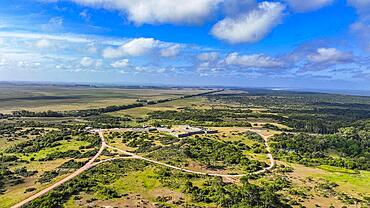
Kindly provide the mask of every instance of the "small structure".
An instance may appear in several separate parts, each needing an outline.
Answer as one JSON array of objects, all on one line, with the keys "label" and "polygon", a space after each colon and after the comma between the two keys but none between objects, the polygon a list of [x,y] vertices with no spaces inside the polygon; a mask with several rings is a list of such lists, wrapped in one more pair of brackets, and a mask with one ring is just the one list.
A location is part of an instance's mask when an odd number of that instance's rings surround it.
[{"label": "small structure", "polygon": [[204,128],[193,127],[189,125],[181,125],[179,126],[178,126],[174,129],[168,129],[166,130],[170,130],[171,135],[175,136],[179,138],[187,137],[190,136],[200,134],[213,134],[218,132],[217,130],[213,130]]},{"label": "small structure", "polygon": [[214,134],[219,132],[216,130],[209,129],[205,129],[205,133],[208,134]]},{"label": "small structure", "polygon": [[203,128],[193,127],[189,125],[179,125],[172,129],[165,127],[157,127],[144,126],[141,128],[134,128],[130,129],[133,131],[140,132],[150,132],[154,131],[165,132],[170,134],[178,138],[182,138],[194,135],[201,134],[213,134],[219,132],[216,130],[209,129]]},{"label": "small structure", "polygon": [[170,135],[172,135],[178,138],[182,138],[190,136],[192,136],[188,133],[173,133]]}]

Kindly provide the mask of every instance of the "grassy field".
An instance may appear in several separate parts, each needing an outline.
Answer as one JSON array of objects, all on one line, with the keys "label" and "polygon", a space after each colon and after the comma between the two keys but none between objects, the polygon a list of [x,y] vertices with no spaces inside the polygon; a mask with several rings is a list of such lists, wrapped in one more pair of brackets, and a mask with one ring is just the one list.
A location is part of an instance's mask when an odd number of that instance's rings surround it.
[{"label": "grassy field", "polygon": [[368,171],[355,171],[342,168],[333,167],[329,166],[319,166],[319,168],[325,171],[325,174],[319,175],[313,175],[316,176],[320,176],[339,185],[337,190],[340,190],[344,192],[353,193],[361,195],[367,195],[367,197],[370,197],[369,186],[370,188],[370,172]]},{"label": "grassy field", "polygon": [[171,102],[161,103],[154,105],[147,106],[125,110],[117,111],[118,112],[109,113],[110,115],[117,116],[128,116],[126,115],[133,117],[144,117],[149,113],[156,111],[178,110],[179,109],[187,107],[190,107],[198,109],[208,109],[212,107],[213,106],[217,106],[218,104],[208,102],[205,98],[197,97],[195,98],[190,98],[172,101]]},{"label": "grassy field", "polygon": [[[57,130],[54,128],[20,128],[19,130],[15,131],[11,134],[8,132],[5,137],[0,138],[0,156],[3,157],[16,156],[18,161],[7,161],[0,163],[0,176],[7,175],[7,172],[12,174],[11,177],[6,176],[7,180],[5,184],[5,192],[0,194],[0,208],[7,208],[16,203],[49,186],[53,183],[60,180],[75,169],[64,169],[57,175],[51,178],[51,182],[42,183],[38,182],[44,173],[58,170],[58,167],[70,160],[70,158],[60,159],[56,159],[45,161],[40,161],[51,153],[64,152],[71,150],[87,151],[92,149],[80,148],[91,144],[86,141],[79,141],[77,136],[73,136],[72,139],[58,141],[58,145],[54,147],[43,147],[38,151],[30,153],[12,153],[7,151],[8,148],[26,141],[33,142],[38,138],[42,137],[52,130]],[[31,175],[25,175],[17,173],[20,169],[25,168],[27,172],[35,172]],[[17,183],[11,182],[20,177],[22,178],[21,182]],[[84,159],[75,159],[75,161],[84,162],[87,160],[83,158]],[[32,191],[25,191],[30,188],[36,189]],[[30,133],[23,133],[30,130]],[[23,135],[17,137],[16,135]]]},{"label": "grassy field", "polygon": [[[195,205],[203,205],[205,204],[191,202],[191,197],[183,192],[181,187],[177,188],[171,188],[162,183],[158,177],[158,166],[148,165],[147,167],[141,170],[134,171],[124,175],[119,178],[112,183],[106,184],[104,186],[116,191],[120,198],[107,199],[103,194],[97,193],[89,194],[85,193],[81,193],[78,198],[72,198],[65,203],[65,207],[84,207],[87,205],[91,206],[104,207],[108,206],[113,207],[156,207],[160,204],[170,207],[178,207],[172,202],[181,201]],[[202,178],[194,178],[192,180],[194,184],[202,184],[206,181]],[[162,197],[166,197],[167,201],[158,201]],[[183,182],[179,181],[175,182],[180,184]],[[206,207],[210,207],[208,203]],[[99,175],[95,176],[99,178]]]},{"label": "grassy field", "polygon": [[[312,207],[316,204],[320,204],[325,206],[329,206],[333,204],[340,207],[346,205],[334,197],[323,197],[318,194],[318,190],[313,187],[317,186],[321,181],[329,181],[338,185],[333,189],[339,193],[343,193],[360,198],[365,197],[369,197],[370,177],[370,171],[356,171],[340,168],[329,166],[320,166],[317,168],[310,167],[306,167],[302,165],[292,164],[288,164],[294,168],[294,172],[288,175],[296,186],[301,188],[306,187],[306,188],[311,186],[312,190],[306,192],[314,197],[310,200],[306,201],[305,203],[308,207]],[[348,206],[351,207],[356,207],[354,206]]]},{"label": "grassy field", "polygon": [[114,105],[122,105],[134,103],[137,99],[144,100],[154,100],[178,97],[185,95],[201,93],[207,90],[202,90],[189,88],[179,89],[175,88],[163,89],[139,89],[111,88],[101,88],[76,86],[72,87],[35,85],[29,86],[0,84],[0,113],[9,113],[16,110],[43,111],[51,110],[56,111],[78,110],[104,107]]},{"label": "grassy field", "polygon": [[[55,169],[62,164],[68,160],[66,159],[58,159],[52,161],[44,162],[34,161],[29,163],[25,165],[15,166],[12,168],[14,169],[18,167],[25,167],[29,170],[37,170],[38,172],[36,175],[26,178],[24,183],[13,186],[9,186],[4,194],[0,194],[0,208],[8,208],[12,205],[30,196],[36,192],[41,190],[51,185],[50,184],[60,180],[66,176],[64,175],[59,176],[53,179],[51,183],[41,184],[37,182],[38,178],[46,171],[51,171]],[[25,189],[33,187],[37,189],[32,192],[25,193]]]},{"label": "grassy field", "polygon": [[29,160],[32,158],[34,158],[34,160],[38,160],[44,158],[49,154],[59,152],[65,152],[71,150],[79,150],[80,147],[88,145],[89,143],[85,141],[80,141],[74,140],[68,141],[64,140],[59,143],[62,145],[55,147],[43,149],[36,153],[22,154],[18,153],[17,156],[23,160],[31,161]]}]

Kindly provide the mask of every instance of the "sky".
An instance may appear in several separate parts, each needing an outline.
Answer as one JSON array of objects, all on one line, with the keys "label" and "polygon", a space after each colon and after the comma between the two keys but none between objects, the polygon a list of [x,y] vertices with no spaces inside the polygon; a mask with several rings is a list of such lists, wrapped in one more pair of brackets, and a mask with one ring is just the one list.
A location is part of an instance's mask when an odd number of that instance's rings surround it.
[{"label": "sky", "polygon": [[268,1],[246,0],[0,0],[0,81],[71,82],[156,85],[215,86],[268,87],[314,89],[370,90],[370,0],[272,0]]}]

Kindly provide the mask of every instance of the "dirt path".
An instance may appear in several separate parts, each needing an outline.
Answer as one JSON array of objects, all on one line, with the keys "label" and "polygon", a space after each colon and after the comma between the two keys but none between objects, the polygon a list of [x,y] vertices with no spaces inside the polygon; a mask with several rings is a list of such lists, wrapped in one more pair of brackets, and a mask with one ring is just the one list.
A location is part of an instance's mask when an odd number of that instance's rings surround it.
[{"label": "dirt path", "polygon": [[96,159],[100,156],[103,151],[107,146],[104,140],[102,140],[102,142],[101,147],[96,155],[92,158],[82,167],[63,179],[35,194],[16,204],[11,207],[12,208],[19,208],[35,199],[44,195],[63,184],[76,177],[81,174],[85,171],[89,169],[94,166],[93,164]]},{"label": "dirt path", "polygon": [[[118,151],[127,155],[131,156],[132,159],[139,159],[170,168],[178,170],[185,172],[202,175],[217,176],[229,178],[233,178],[242,177],[247,175],[249,174],[241,174],[237,175],[223,174],[211,173],[195,171],[183,168],[178,167],[161,162],[147,158],[140,156],[130,152],[126,151],[107,145],[107,147]],[[265,145],[268,153],[267,156],[269,157],[270,163],[269,167],[267,167],[261,170],[257,171],[251,174],[258,174],[263,173],[271,169],[275,166],[275,161],[271,153],[269,143],[268,145],[268,140],[269,136],[264,135],[258,132],[254,131],[255,132],[262,136],[262,137],[265,141]],[[101,137],[105,144],[104,136],[105,135],[101,134],[102,137]]]},{"label": "dirt path", "polygon": [[[140,156],[133,153],[129,152],[107,145],[104,138],[104,130],[100,129],[101,130],[95,130],[95,132],[99,133],[102,142],[101,147],[97,154],[92,158],[82,167],[74,172],[70,175],[63,179],[37,193],[18,203],[12,206],[11,208],[19,208],[35,199],[44,195],[72,179],[78,176],[87,170],[97,165],[102,163],[120,159],[138,159],[146,161],[152,163],[164,166],[169,168],[178,170],[189,173],[201,175],[216,176],[228,178],[236,178],[245,176],[249,174],[232,175],[202,172],[185,169],[154,160]],[[112,158],[96,162],[95,161],[102,153],[105,148],[110,148],[116,150],[129,156],[130,157],[124,157]],[[254,131],[262,136],[265,141],[265,145],[268,153],[267,155],[270,161],[270,166],[263,169],[259,171],[254,172],[254,174],[258,174],[263,173],[271,169],[275,166],[275,162],[273,157],[270,151],[270,147],[268,141],[269,136],[264,135],[256,131]]]},{"label": "dirt path", "polygon": [[276,163],[271,153],[270,147],[268,143],[269,139],[270,136],[267,136],[260,134],[264,140],[265,142],[265,146],[268,153],[267,152],[267,157],[268,155],[270,163],[269,167],[263,169],[259,171],[255,172],[255,174],[257,174],[265,172],[271,169],[275,166]]}]

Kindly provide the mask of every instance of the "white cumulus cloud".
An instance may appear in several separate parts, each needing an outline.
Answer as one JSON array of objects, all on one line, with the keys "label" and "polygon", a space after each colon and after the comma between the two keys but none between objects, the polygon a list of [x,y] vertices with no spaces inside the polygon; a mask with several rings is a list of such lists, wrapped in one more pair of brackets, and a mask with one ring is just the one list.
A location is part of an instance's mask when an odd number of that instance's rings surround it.
[{"label": "white cumulus cloud", "polygon": [[257,8],[249,11],[245,14],[242,14],[236,17],[227,17],[214,25],[211,32],[214,36],[220,39],[225,40],[231,43],[238,43],[247,42],[251,43],[256,42],[260,40],[268,34],[274,27],[280,23],[284,15],[285,6],[278,2],[260,2]]},{"label": "white cumulus cloud", "polygon": [[158,45],[159,41],[156,40],[152,38],[138,38],[130,41],[124,44],[117,48],[115,48],[109,47],[103,50],[103,57],[106,58],[117,58],[125,56],[140,56],[145,54],[152,50],[152,49]]},{"label": "white cumulus cloud", "polygon": [[127,15],[127,18],[131,21],[137,24],[153,24],[172,23],[176,24],[187,23],[185,24],[201,23],[216,10],[219,4],[222,0],[69,0],[85,6],[89,6],[99,8],[112,9],[120,11]]},{"label": "white cumulus cloud", "polygon": [[329,5],[333,3],[335,1],[333,0],[305,0],[307,1],[301,0],[285,0],[294,11],[299,12],[307,12],[316,10]]},{"label": "white cumulus cloud", "polygon": [[83,57],[80,62],[80,65],[84,67],[88,67],[93,65],[94,61],[92,58],[88,57]]},{"label": "white cumulus cloud", "polygon": [[356,8],[357,12],[362,20],[370,20],[370,1],[368,0],[348,0],[348,3],[355,8]]},{"label": "white cumulus cloud", "polygon": [[353,57],[352,53],[344,52],[340,51],[335,48],[318,48],[316,52],[312,54],[308,55],[308,60],[313,63],[322,64],[331,64],[348,62],[352,60],[354,58]]},{"label": "white cumulus cloud", "polygon": [[360,43],[360,47],[364,49],[365,51],[370,52],[370,36],[367,34],[370,34],[370,25],[361,22],[357,22],[351,25],[351,32],[355,34],[358,38],[358,40]]},{"label": "white cumulus cloud", "polygon": [[206,53],[202,53],[197,56],[197,58],[201,61],[214,61],[218,59],[219,57],[219,53],[215,52],[204,52]]},{"label": "white cumulus cloud", "polygon": [[181,47],[181,46],[177,44],[172,46],[171,46],[161,50],[160,53],[161,56],[166,57],[172,57],[176,56],[180,53]]},{"label": "white cumulus cloud", "polygon": [[224,60],[225,64],[230,65],[235,65],[243,67],[258,68],[275,68],[282,67],[284,64],[280,61],[274,58],[261,54],[243,55],[239,55],[239,54],[235,52],[228,55]]},{"label": "white cumulus cloud", "polygon": [[96,59],[95,66],[96,68],[100,68],[103,64],[103,60],[99,59],[97,61]]},{"label": "white cumulus cloud", "polygon": [[41,48],[46,48],[50,46],[51,44],[49,40],[45,39],[40,39],[42,40],[37,41],[35,44],[36,47]]},{"label": "white cumulus cloud", "polygon": [[97,49],[98,50],[95,46],[91,46],[87,48],[87,52],[88,52],[92,54],[93,54],[97,53]]},{"label": "white cumulus cloud", "polygon": [[370,10],[370,1],[368,0],[348,0],[348,2],[352,7],[353,5],[356,9],[363,10]]},{"label": "white cumulus cloud", "polygon": [[60,30],[62,27],[63,29],[63,23],[64,21],[62,17],[54,17],[50,19],[48,23],[41,25],[41,29],[47,32],[54,32]]},{"label": "white cumulus cloud", "polygon": [[113,68],[125,68],[129,66],[129,60],[127,59],[121,59],[123,60],[119,60],[114,62],[110,64]]}]

